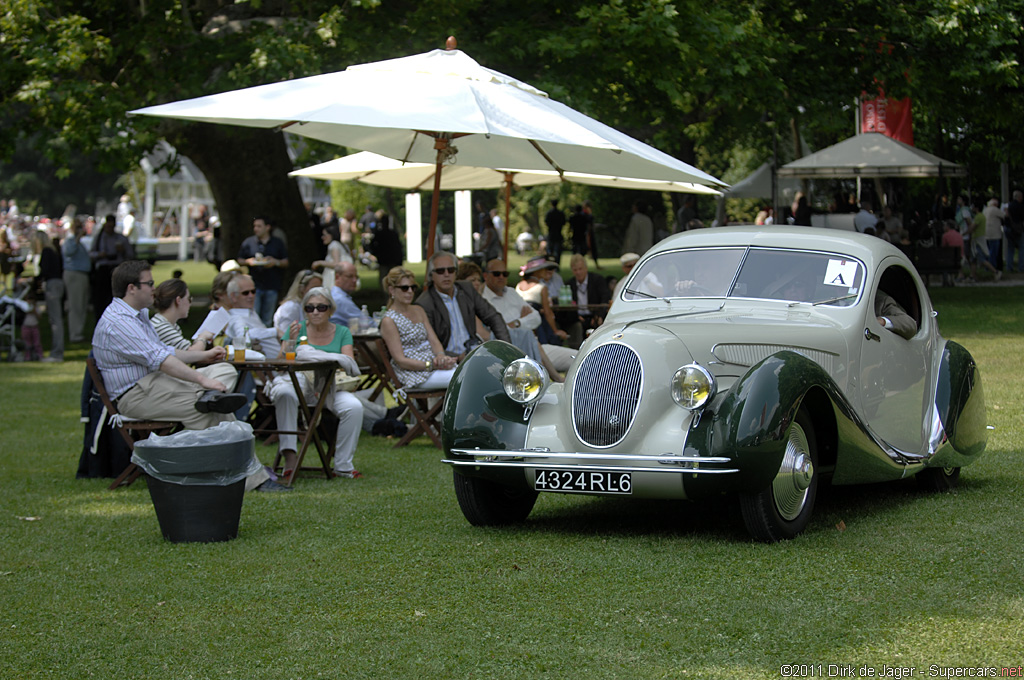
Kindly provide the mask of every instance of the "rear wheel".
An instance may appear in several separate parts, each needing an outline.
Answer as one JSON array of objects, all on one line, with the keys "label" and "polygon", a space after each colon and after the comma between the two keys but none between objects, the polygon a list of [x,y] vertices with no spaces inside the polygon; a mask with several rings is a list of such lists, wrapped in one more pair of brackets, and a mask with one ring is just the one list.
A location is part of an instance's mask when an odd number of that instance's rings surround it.
[{"label": "rear wheel", "polygon": [[453,479],[456,497],[463,514],[470,523],[476,526],[491,526],[508,524],[522,521],[530,514],[539,493],[529,489],[513,489],[489,480],[464,475],[453,471]]},{"label": "rear wheel", "polygon": [[935,492],[940,493],[950,491],[957,487],[960,474],[960,467],[947,467],[945,468],[926,468],[917,474],[916,478],[920,489],[927,492]]},{"label": "rear wheel", "polygon": [[755,539],[764,542],[774,542],[793,538],[805,529],[812,514],[818,484],[816,439],[811,421],[807,412],[801,408],[787,435],[785,454],[776,477],[767,488],[759,492],[740,495],[740,504],[746,528]]}]

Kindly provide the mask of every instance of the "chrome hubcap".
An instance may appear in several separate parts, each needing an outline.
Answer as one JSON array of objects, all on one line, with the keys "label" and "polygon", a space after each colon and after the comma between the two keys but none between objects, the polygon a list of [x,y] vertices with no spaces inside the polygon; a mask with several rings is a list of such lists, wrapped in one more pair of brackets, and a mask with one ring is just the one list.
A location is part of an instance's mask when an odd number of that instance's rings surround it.
[{"label": "chrome hubcap", "polygon": [[784,457],[778,473],[772,484],[773,496],[776,508],[782,518],[789,520],[795,519],[806,505],[809,487],[813,478],[814,470],[805,433],[800,424],[794,423],[791,428]]}]

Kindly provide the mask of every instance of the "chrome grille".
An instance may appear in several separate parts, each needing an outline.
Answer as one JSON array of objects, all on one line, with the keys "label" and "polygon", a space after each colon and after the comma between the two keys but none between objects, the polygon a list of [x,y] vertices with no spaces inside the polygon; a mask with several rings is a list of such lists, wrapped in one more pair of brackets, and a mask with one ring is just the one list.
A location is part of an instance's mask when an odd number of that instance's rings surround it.
[{"label": "chrome grille", "polygon": [[643,374],[639,357],[630,347],[616,343],[610,343],[597,348],[585,358],[578,369],[573,390],[573,421],[575,432],[581,441],[593,447],[610,447],[622,440],[630,429],[638,407],[642,390]]}]

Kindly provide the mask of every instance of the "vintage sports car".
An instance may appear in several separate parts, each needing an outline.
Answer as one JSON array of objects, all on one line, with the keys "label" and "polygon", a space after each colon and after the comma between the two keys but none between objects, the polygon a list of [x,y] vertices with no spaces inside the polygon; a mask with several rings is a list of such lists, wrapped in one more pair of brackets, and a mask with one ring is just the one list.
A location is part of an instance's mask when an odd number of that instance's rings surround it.
[{"label": "vintage sports car", "polygon": [[562,384],[550,384],[542,368],[506,342],[486,342],[465,358],[450,385],[443,412],[444,462],[453,466],[455,493],[464,515],[475,526],[523,521],[541,492],[630,496],[640,498],[699,499],[727,493],[737,496],[748,531],[760,541],[794,538],[808,525],[819,486],[878,482],[916,476],[923,485],[940,491],[956,484],[961,467],[975,461],[986,447],[987,431],[979,369],[967,349],[941,337],[927,291],[908,258],[879,238],[849,232],[795,227],[761,230],[742,228],[702,229],[671,236],[650,249],[617,287],[605,322],[586,340]]}]

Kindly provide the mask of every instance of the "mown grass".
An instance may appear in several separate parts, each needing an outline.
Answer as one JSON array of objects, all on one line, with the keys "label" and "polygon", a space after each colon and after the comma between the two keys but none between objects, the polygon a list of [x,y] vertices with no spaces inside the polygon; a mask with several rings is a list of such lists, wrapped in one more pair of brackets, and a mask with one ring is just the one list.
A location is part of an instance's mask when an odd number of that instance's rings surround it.
[{"label": "mown grass", "polygon": [[[987,455],[965,471],[957,493],[924,495],[910,482],[830,490],[822,495],[809,531],[794,541],[771,546],[751,543],[731,502],[666,503],[545,495],[524,525],[506,529],[474,529],[462,518],[438,451],[424,443],[395,451],[381,438],[363,437],[355,461],[367,478],[329,481],[301,476],[293,493],[247,495],[238,540],[220,544],[167,544],[161,537],[144,482],[110,493],[102,480],[74,480],[82,433],[77,411],[83,351],[62,365],[0,365],[3,482],[0,497],[0,676],[6,678],[614,678],[778,678],[783,664],[837,664],[910,667],[926,678],[930,666],[1017,666],[1024,656],[1024,560],[1020,556],[1023,417],[1019,398],[1024,340],[1020,333],[1023,288],[933,289],[943,333],[969,348],[981,364],[992,430]],[[268,462],[273,450],[260,446],[257,453]]]}]

